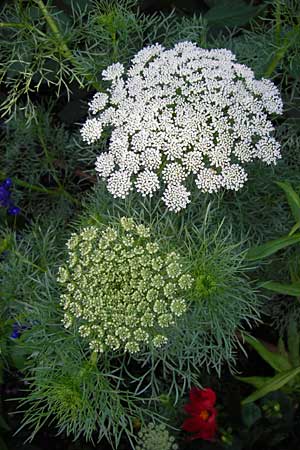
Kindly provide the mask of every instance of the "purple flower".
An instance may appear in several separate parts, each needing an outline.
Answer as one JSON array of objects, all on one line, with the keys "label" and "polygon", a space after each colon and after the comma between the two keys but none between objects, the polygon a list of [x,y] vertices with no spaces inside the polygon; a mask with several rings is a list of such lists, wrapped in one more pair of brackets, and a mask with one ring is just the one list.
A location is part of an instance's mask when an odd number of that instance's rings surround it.
[{"label": "purple flower", "polygon": [[7,208],[7,210],[8,214],[13,215],[18,215],[20,212],[20,208],[16,207],[12,201],[10,200],[11,194],[10,189],[12,185],[12,179],[8,178],[4,180],[2,184],[0,184],[0,206]]},{"label": "purple flower", "polygon": [[19,333],[21,332],[17,330],[13,330],[10,336],[12,339],[16,339],[19,338],[21,333]]},{"label": "purple flower", "polygon": [[10,197],[11,193],[2,185],[0,185],[0,205],[4,207],[8,207],[10,203]]},{"label": "purple flower", "polygon": [[8,179],[5,179],[3,183],[2,182],[2,186],[6,189],[9,189],[12,185],[12,180],[10,178],[6,178]]},{"label": "purple flower", "polygon": [[20,208],[15,206],[11,206],[7,211],[9,215],[18,215],[20,212]]},{"label": "purple flower", "polygon": [[21,335],[22,331],[26,330],[28,327],[25,325],[21,325],[16,322],[13,325],[13,329],[11,335],[9,336],[13,339],[18,339]]}]

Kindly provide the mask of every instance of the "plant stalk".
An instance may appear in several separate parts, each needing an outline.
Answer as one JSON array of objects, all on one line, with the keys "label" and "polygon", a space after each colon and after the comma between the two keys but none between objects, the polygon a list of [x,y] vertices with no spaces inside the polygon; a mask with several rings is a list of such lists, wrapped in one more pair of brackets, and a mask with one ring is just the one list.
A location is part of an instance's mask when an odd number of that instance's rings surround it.
[{"label": "plant stalk", "polygon": [[[44,4],[43,0],[33,0],[37,4],[45,18],[45,19],[57,42],[57,48],[60,54],[71,62],[72,65],[81,68],[80,63],[76,59],[69,48],[65,42],[58,25],[49,12],[46,5]],[[92,84],[92,85],[96,90],[101,91],[102,89],[101,85],[93,79],[93,78],[89,73],[84,75],[88,82]]]}]

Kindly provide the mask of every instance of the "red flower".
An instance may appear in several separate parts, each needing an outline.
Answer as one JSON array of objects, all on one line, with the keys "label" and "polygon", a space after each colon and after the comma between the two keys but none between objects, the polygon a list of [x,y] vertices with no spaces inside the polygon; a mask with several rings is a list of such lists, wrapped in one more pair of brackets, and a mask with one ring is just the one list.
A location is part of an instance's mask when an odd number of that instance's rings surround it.
[{"label": "red flower", "polygon": [[213,440],[215,436],[217,424],[216,423],[216,418],[217,412],[214,407],[216,400],[216,394],[211,388],[199,389],[195,387],[190,390],[190,402],[185,405],[184,409],[191,417],[186,419],[183,423],[182,428],[188,432],[194,433],[190,439],[196,439]]}]

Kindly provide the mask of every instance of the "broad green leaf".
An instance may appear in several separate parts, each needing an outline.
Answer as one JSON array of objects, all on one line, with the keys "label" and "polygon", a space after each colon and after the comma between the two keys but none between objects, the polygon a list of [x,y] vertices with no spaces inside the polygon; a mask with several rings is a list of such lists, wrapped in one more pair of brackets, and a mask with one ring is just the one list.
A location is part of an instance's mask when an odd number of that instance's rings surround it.
[{"label": "broad green leaf", "polygon": [[249,335],[245,335],[244,338],[246,342],[254,348],[257,352],[272,368],[278,372],[282,372],[291,369],[292,367],[288,359],[281,354],[269,351],[263,343]]},{"label": "broad green leaf", "polygon": [[247,428],[249,428],[257,422],[262,416],[261,410],[256,404],[253,403],[249,404],[243,405],[242,410],[242,419]]},{"label": "broad green leaf", "polygon": [[209,25],[225,26],[241,26],[247,24],[253,17],[257,15],[261,8],[254,7],[248,4],[241,0],[242,1],[237,1],[233,4],[230,2],[219,2],[208,11],[204,16]]},{"label": "broad green leaf", "polygon": [[297,222],[292,228],[290,232],[289,231],[289,236],[292,236],[300,227],[300,222]]},{"label": "broad green leaf", "polygon": [[251,385],[255,387],[256,389],[260,389],[261,388],[265,385],[271,380],[272,380],[272,377],[261,377],[257,376],[249,377],[243,377],[235,376],[236,380],[237,378],[238,380]]},{"label": "broad green leaf", "polygon": [[285,357],[288,358],[289,356],[287,350],[286,351],[284,340],[282,336],[280,336],[278,342],[277,346],[279,354],[280,354]]},{"label": "broad green leaf", "polygon": [[296,243],[300,242],[300,233],[289,236],[285,236],[276,240],[270,241],[263,245],[251,248],[249,250],[246,257],[248,260],[253,261],[259,260],[267,257],[275,253],[280,250]]},{"label": "broad green leaf", "polygon": [[263,397],[269,393],[280,389],[298,375],[300,374],[300,367],[298,367],[293,369],[280,373],[275,376],[268,382],[245,399],[242,401],[242,405],[245,405],[255,401]]},{"label": "broad green leaf", "polygon": [[300,222],[300,198],[299,196],[288,182],[279,182],[275,183],[285,192],[291,210],[296,222]]},{"label": "broad green leaf", "polygon": [[269,290],[282,294],[291,296],[300,297],[300,282],[297,282],[289,284],[284,284],[277,282],[273,281],[269,281],[261,284],[260,286]]}]

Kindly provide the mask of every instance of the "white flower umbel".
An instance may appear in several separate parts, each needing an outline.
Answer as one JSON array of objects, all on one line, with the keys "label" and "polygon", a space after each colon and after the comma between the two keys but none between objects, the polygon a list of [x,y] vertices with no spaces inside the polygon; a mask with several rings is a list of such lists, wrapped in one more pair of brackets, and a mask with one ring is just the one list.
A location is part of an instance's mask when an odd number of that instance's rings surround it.
[{"label": "white flower umbel", "polygon": [[97,158],[96,169],[100,177],[107,180],[107,188],[114,196],[124,198],[133,188],[143,196],[151,196],[160,189],[164,190],[162,197],[168,209],[180,212],[189,202],[190,193],[185,184],[189,178],[193,179],[197,188],[204,192],[214,193],[222,189],[240,190],[248,178],[244,166],[257,159],[269,164],[275,164],[280,157],[280,147],[273,137],[274,128],[269,115],[282,113],[282,101],[277,87],[269,79],[256,80],[251,69],[235,61],[235,55],[224,49],[209,50],[200,48],[192,42],[182,42],[167,50],[158,44],[144,48],[134,56],[127,72],[121,63],[112,64],[102,73],[103,79],[110,83],[106,93],[97,93],[89,104],[93,118],[86,121],[81,130],[82,138],[90,144],[99,140],[104,129],[109,130],[111,134],[107,153]]},{"label": "white flower umbel", "polygon": [[64,325],[68,328],[73,324],[77,326],[79,334],[88,341],[90,348],[98,352],[109,350],[122,350],[133,354],[148,345],[161,348],[168,340],[165,334],[166,329],[176,323],[177,318],[183,315],[187,308],[186,291],[192,287],[193,278],[185,271],[180,256],[174,252],[163,252],[158,243],[151,239],[149,228],[135,223],[131,218],[124,218],[110,226],[100,228],[90,226],[73,235],[68,242],[68,262],[59,269],[59,280],[62,290],[61,300],[64,310]]}]

